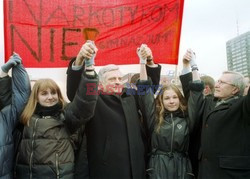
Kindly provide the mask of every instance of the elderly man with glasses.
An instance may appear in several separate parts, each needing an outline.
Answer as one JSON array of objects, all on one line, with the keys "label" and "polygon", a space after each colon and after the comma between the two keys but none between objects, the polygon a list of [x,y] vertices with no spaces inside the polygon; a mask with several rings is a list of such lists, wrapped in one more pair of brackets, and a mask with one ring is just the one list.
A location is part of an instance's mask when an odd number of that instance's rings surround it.
[{"label": "elderly man with glasses", "polygon": [[[250,94],[249,89],[246,96],[242,96],[245,88],[244,78],[240,73],[229,71],[223,72],[219,79],[215,84],[214,98],[205,98],[200,101],[193,101],[193,108],[195,108],[197,112],[197,120],[202,120],[201,143],[200,151],[198,156],[199,160],[199,178],[206,179],[250,178]],[[193,72],[198,70],[195,60],[195,55],[190,49],[185,56],[185,62],[189,64]],[[201,84],[200,80],[192,83],[191,82],[189,87],[183,87],[187,89],[195,87],[197,83]],[[184,80],[187,74],[181,76],[185,83],[191,79]]]}]

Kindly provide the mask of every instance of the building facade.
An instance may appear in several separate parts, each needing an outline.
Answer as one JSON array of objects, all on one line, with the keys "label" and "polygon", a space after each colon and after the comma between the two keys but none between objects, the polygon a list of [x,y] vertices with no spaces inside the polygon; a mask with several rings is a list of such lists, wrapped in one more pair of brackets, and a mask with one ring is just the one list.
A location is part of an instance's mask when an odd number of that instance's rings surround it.
[{"label": "building facade", "polygon": [[233,71],[239,72],[245,76],[250,76],[250,31],[249,31],[234,38],[226,42],[227,60],[227,62],[228,70]]}]

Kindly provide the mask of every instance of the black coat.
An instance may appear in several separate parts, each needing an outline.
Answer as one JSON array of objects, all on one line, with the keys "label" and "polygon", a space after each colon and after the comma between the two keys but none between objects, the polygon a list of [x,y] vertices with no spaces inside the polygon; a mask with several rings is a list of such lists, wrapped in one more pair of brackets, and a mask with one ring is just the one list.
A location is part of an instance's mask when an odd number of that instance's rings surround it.
[{"label": "black coat", "polygon": [[164,178],[167,179],[177,179],[192,178],[192,168],[187,154],[189,141],[189,120],[187,116],[183,116],[182,112],[176,113],[178,112],[173,112],[173,113],[166,115],[164,119],[163,123],[158,132],[156,128],[152,134],[152,139],[151,144],[153,149],[150,157],[149,168],[149,178],[154,179]]},{"label": "black coat", "polygon": [[150,66],[146,65],[146,70],[148,77],[150,77],[152,81],[152,85],[153,83],[152,87],[151,87],[154,93],[156,92],[159,86],[160,80],[161,69],[161,65],[157,64],[159,65],[156,67],[148,67]]},{"label": "black coat", "polygon": [[[145,178],[144,144],[143,144],[141,124],[137,103],[135,97],[124,92],[122,95],[104,95],[100,94],[98,97],[93,117],[86,125],[87,146],[87,150],[89,165],[89,170],[90,178]],[[68,73],[67,80],[67,92],[69,99],[74,97],[75,90],[78,85],[79,74],[81,74],[81,70],[77,71],[73,71],[70,64],[67,73]],[[150,85],[147,80],[144,85]],[[76,166],[77,168],[81,166]]]},{"label": "black coat", "polygon": [[0,110],[4,107],[10,104],[11,102],[11,93],[12,95],[11,91],[12,89],[11,78],[9,76],[5,76],[7,77],[0,78]]},{"label": "black coat", "polygon": [[250,91],[247,96],[232,100],[225,104],[222,104],[216,107],[215,108],[216,99],[206,98],[202,101],[196,103],[195,107],[199,110],[199,117],[202,118],[201,149],[199,156],[200,163],[199,174],[199,178],[206,179],[237,178],[250,178],[250,108]]},{"label": "black coat", "polygon": [[[202,118],[198,119],[196,119],[196,122],[192,131],[190,131],[190,136],[188,153],[191,161],[193,174],[197,177],[198,177],[199,165],[198,155],[200,148],[201,133],[202,125]],[[183,93],[187,101],[189,99],[190,93],[190,87],[189,85],[192,81],[192,74],[191,72],[184,75],[180,75],[180,80],[182,85]],[[209,95],[205,97],[208,98],[213,99],[213,95]]]}]

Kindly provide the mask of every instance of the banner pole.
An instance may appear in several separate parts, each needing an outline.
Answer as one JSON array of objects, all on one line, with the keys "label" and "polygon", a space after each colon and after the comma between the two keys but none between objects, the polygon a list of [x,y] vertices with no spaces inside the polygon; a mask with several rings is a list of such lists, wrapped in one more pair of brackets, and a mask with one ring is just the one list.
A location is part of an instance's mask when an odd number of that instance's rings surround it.
[{"label": "banner pole", "polygon": [[177,63],[175,66],[175,79],[174,77],[175,81],[175,85],[178,85],[177,78]]}]

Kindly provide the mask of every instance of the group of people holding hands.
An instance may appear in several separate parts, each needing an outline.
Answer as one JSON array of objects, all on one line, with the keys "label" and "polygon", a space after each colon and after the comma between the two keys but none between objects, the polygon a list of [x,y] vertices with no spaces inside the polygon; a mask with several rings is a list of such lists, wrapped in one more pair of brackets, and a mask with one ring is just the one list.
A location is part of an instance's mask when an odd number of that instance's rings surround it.
[{"label": "group of people holding hands", "polygon": [[[160,179],[180,179],[199,178],[203,179],[250,178],[250,93],[244,78],[240,73],[229,71],[224,72],[216,82],[209,80],[209,84],[199,76],[195,53],[191,49],[187,50],[183,58],[183,70],[180,79],[182,86],[182,91],[176,84],[167,84],[161,85],[156,97],[154,87],[159,85],[161,66],[154,63],[152,51],[147,45],[143,44],[136,49],[140,66],[140,72],[135,87],[122,85],[122,74],[118,66],[111,64],[103,67],[96,74],[94,58],[99,51],[93,42],[87,41],[81,48],[77,56],[70,61],[67,71],[67,94],[70,104],[65,101],[59,87],[53,79],[38,79],[31,90],[28,75],[22,64],[22,59],[18,54],[14,53],[0,70],[0,179],[38,179],[42,178],[57,179],[89,178]],[[21,129],[18,134],[16,130],[21,124]],[[12,76],[7,74],[12,68]],[[141,88],[144,92],[136,93]]]}]

